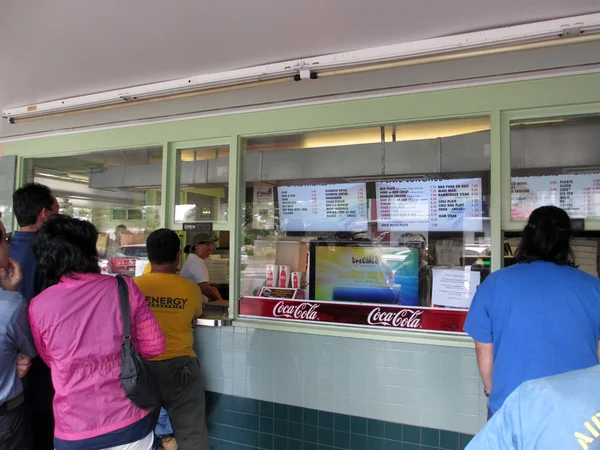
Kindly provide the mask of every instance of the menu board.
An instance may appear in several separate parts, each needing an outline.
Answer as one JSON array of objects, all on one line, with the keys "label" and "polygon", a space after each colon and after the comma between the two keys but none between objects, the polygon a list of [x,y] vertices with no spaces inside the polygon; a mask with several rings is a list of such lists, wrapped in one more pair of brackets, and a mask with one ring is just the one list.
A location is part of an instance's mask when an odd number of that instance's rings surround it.
[{"label": "menu board", "polygon": [[377,196],[377,209],[378,227],[380,231],[470,231],[482,231],[482,198],[481,179],[456,179],[450,180],[392,182],[380,182],[376,184]]},{"label": "menu board", "polygon": [[538,176],[524,177],[513,177],[511,181],[511,216],[513,220],[527,220],[533,210],[542,206],[552,205],[562,208],[573,218],[600,217],[600,174],[584,174],[576,175],[565,175]]},{"label": "menu board", "polygon": [[285,232],[317,231],[349,231],[354,232],[367,230],[367,200],[365,183],[352,183],[350,184],[339,184],[304,186],[283,186],[278,188],[279,211],[280,229]]}]

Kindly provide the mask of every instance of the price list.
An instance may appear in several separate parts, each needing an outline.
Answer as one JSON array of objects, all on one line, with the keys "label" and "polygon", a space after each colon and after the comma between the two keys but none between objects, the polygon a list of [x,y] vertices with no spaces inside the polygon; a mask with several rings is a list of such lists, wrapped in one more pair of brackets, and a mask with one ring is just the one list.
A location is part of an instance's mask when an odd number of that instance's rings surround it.
[{"label": "price list", "polygon": [[283,231],[361,231],[367,229],[367,208],[366,185],[362,183],[280,187],[278,191],[279,195],[279,206],[280,224]]},{"label": "price list", "polygon": [[562,175],[548,176],[514,177],[511,181],[511,216],[513,220],[527,220],[532,211],[539,207],[550,205],[562,208],[573,218],[600,217],[600,174],[581,174],[579,175]]},{"label": "price list", "polygon": [[481,179],[462,179],[458,180],[396,182],[387,182],[377,183],[377,200],[378,226],[381,231],[480,231],[482,227],[482,202]]}]

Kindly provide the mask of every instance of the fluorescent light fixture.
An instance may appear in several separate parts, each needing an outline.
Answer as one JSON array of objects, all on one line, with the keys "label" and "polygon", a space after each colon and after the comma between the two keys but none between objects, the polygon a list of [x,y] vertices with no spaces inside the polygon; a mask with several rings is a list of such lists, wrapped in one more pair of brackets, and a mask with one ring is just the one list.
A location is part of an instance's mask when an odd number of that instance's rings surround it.
[{"label": "fluorescent light fixture", "polygon": [[[380,63],[425,58],[431,56],[461,53],[466,57],[482,56],[476,51],[504,47],[507,53],[513,45],[537,43],[539,47],[570,43],[595,41],[597,36],[587,36],[600,32],[600,13],[596,13],[528,24],[494,29],[412,42],[307,58],[296,59],[282,62],[209,74],[80,96],[7,109],[2,112],[2,117],[13,123],[20,120],[101,108],[107,108],[147,101],[172,99],[176,97],[252,86],[286,81],[318,78],[319,71],[328,76],[339,75],[333,70],[357,66],[373,67]],[[513,48],[515,52],[534,48]]]}]

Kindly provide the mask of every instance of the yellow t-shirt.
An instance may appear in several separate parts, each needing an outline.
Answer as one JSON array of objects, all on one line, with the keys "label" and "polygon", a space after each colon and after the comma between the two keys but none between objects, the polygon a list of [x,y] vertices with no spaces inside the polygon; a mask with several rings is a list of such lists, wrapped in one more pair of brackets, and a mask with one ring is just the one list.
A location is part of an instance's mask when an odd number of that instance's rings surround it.
[{"label": "yellow t-shirt", "polygon": [[163,360],[181,356],[196,357],[193,347],[193,320],[202,314],[202,295],[199,286],[194,282],[175,274],[150,273],[134,278],[135,284],[139,287],[146,299],[150,308],[154,314],[166,339],[166,350],[152,360]]},{"label": "yellow t-shirt", "polygon": [[143,271],[142,275],[145,275],[151,273],[151,263],[148,262],[148,263],[145,267]]}]

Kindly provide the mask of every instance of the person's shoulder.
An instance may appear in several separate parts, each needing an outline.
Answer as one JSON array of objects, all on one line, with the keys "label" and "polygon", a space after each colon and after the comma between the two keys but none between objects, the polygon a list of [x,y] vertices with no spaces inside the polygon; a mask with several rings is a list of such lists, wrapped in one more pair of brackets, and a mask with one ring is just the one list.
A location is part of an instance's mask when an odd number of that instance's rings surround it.
[{"label": "person's shoulder", "polygon": [[173,282],[177,287],[180,287],[192,290],[193,291],[200,290],[199,285],[192,280],[191,280],[180,275],[174,275]]},{"label": "person's shoulder", "polygon": [[195,264],[203,263],[203,260],[199,257],[196,255],[192,253],[193,254],[188,255],[184,264],[184,265],[189,264],[187,265],[192,264],[197,265]]},{"label": "person's shoulder", "polygon": [[596,276],[590,274],[576,267],[568,266],[560,266],[564,272],[573,278],[577,280],[578,283],[585,283],[589,286],[594,286],[592,287],[600,288],[600,279]]}]

